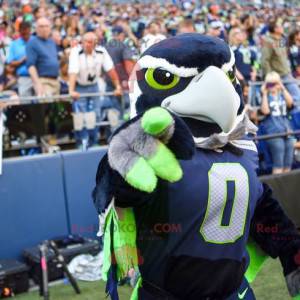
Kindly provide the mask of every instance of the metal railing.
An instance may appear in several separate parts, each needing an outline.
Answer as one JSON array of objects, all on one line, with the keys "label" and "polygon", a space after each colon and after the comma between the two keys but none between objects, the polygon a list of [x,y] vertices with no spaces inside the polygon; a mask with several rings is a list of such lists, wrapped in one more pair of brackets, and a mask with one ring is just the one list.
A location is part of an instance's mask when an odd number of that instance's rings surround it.
[{"label": "metal railing", "polygon": [[[5,103],[7,107],[21,105],[38,104],[42,104],[60,102],[67,102],[71,103],[75,101],[70,94],[57,95],[35,96],[21,97],[12,94],[10,97],[0,98],[0,104]],[[253,140],[259,141],[260,140],[264,140],[281,137],[292,136],[300,135],[300,130],[295,130],[297,131],[293,131],[282,133],[278,133],[255,136],[254,135]],[[99,92],[95,93],[81,93],[79,98],[96,97],[114,96],[114,92]],[[261,86],[265,81],[258,81],[254,82],[250,81],[249,86],[250,89],[257,86]],[[110,122],[106,121],[100,121],[102,122],[97,122],[97,126],[108,126]],[[284,84],[292,82],[297,82],[300,86],[300,81],[296,80],[283,81]],[[124,100],[121,95],[121,104],[122,109],[124,106]],[[252,106],[252,109],[257,110],[261,106]],[[250,92],[248,97],[252,97]],[[252,99],[248,98],[249,102]],[[126,90],[125,93],[129,93]]]},{"label": "metal railing", "polygon": [[258,140],[256,141],[262,140],[266,140],[275,138],[291,136],[295,136],[300,135],[300,130],[296,130],[294,131],[290,131],[282,133],[278,133],[262,135],[253,136],[253,140]]},{"label": "metal railing", "polygon": [[[10,107],[37,104],[66,103],[71,103],[75,101],[70,94],[52,95],[39,96],[34,96],[20,97],[16,94],[4,94],[0,100],[0,116],[3,109],[9,109]],[[95,93],[80,93],[79,98],[77,99],[84,98],[92,97],[98,98],[99,102],[99,109],[101,106],[101,101],[105,97],[114,96],[114,92],[99,92]],[[40,136],[40,143],[37,144],[46,150],[44,152],[54,152],[59,151],[59,147],[49,144],[43,136]],[[105,127],[110,126],[109,121],[98,120],[96,123],[96,126],[101,127]],[[120,98],[120,106],[121,112],[123,115],[125,106],[125,101],[123,95]],[[22,146],[11,147],[10,150],[18,150],[27,146],[22,144]],[[3,129],[1,129],[0,139],[2,140]],[[28,149],[34,147],[31,143]],[[124,91],[125,94],[128,91]],[[0,149],[2,151],[2,145]]]},{"label": "metal railing", "polygon": [[[30,96],[20,97],[15,94],[10,95],[12,96],[8,96],[4,98],[0,98],[0,103],[4,103],[8,106],[20,105],[33,104],[44,103],[63,102],[73,102],[74,100],[70,94],[55,95],[35,96]],[[98,92],[96,93],[81,93],[79,97],[79,98],[96,97],[114,96],[114,92]]]},{"label": "metal railing", "polygon": [[[266,82],[262,81],[249,81],[248,83],[249,87],[248,98],[248,104],[252,105],[251,104],[253,103],[251,103],[253,99],[253,95],[255,96],[256,91],[254,90],[254,94],[253,92],[253,88],[254,89],[257,87],[261,86]],[[300,86],[300,80],[292,79],[294,80],[286,80],[282,81],[283,84],[296,83]],[[252,106],[252,108],[257,110],[261,106],[257,105]]]},{"label": "metal railing", "polygon": [[[0,98],[0,113],[1,111],[1,103],[4,104],[4,108],[14,106],[24,105],[37,104],[47,104],[59,102],[67,102],[71,103],[76,100],[69,94],[52,95],[38,96],[28,96],[20,97],[16,94],[12,94],[6,97]],[[114,96],[114,92],[97,92],[95,93],[81,93],[77,99],[83,98],[94,97],[99,97],[99,102],[101,97]],[[121,101],[120,106],[122,114],[123,114],[125,107],[123,96],[120,96]],[[97,126],[108,126],[110,122],[106,121],[101,121],[96,123]],[[124,93],[128,93],[128,91],[124,91]]]},{"label": "metal railing", "polygon": [[[266,140],[274,138],[284,137],[291,136],[295,136],[300,135],[300,130],[296,130],[294,131],[290,131],[282,133],[267,134],[263,135],[258,135],[253,137],[253,140],[257,141]],[[250,81],[249,83],[248,102],[251,106],[251,110],[256,111],[260,110],[260,105],[253,105],[252,106],[253,96],[256,97],[255,93],[256,91],[253,93],[253,89],[257,87],[261,86],[266,82],[262,81]],[[287,80],[281,82],[284,84],[293,83],[297,83],[300,87],[300,80],[292,79],[294,80]]]},{"label": "metal railing", "polygon": [[[263,81],[249,81],[249,86],[260,86],[266,82]],[[300,80],[294,79],[290,80],[283,80],[282,83],[284,84],[293,83],[297,83],[300,87]]]}]

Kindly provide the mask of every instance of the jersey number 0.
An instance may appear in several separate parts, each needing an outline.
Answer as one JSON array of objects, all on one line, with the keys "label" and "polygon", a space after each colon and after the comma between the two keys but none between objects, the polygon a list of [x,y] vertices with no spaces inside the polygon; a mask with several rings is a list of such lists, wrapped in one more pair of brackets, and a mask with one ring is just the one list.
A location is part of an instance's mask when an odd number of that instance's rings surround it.
[{"label": "jersey number 0", "polygon": [[[211,168],[208,174],[209,187],[207,208],[204,220],[201,226],[200,231],[204,239],[208,242],[216,244],[222,244],[233,243],[244,234],[245,225],[247,214],[249,199],[249,181],[247,172],[241,164],[237,163],[214,163]],[[229,225],[222,225],[222,223],[224,212],[228,199],[227,186],[229,181],[234,182],[234,197],[230,217]]]}]

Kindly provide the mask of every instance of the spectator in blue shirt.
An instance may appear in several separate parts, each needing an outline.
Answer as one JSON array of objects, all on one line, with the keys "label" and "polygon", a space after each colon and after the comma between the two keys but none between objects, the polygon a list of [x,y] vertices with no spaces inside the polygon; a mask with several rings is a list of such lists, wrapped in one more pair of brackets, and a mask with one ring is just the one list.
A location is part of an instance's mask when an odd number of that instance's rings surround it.
[{"label": "spectator in blue shirt", "polygon": [[294,77],[298,78],[300,75],[300,30],[298,29],[296,30],[294,30],[289,36],[289,48],[288,46],[290,65],[291,63],[291,67]]},{"label": "spectator in blue shirt", "polygon": [[[263,124],[266,134],[283,133],[291,131],[291,128],[289,120],[287,116],[287,109],[291,109],[293,106],[293,101],[292,97],[282,83],[279,74],[273,71],[266,75],[265,83],[262,87],[262,96],[261,111],[266,117],[263,122]],[[268,145],[271,153],[273,165],[273,174],[276,174],[290,171],[293,162],[294,142],[294,138],[286,136],[288,137],[280,137],[267,140]]]},{"label": "spectator in blue shirt", "polygon": [[20,38],[16,39],[11,43],[8,51],[8,55],[7,62],[11,67],[15,69],[18,80],[17,82],[18,86],[18,92],[19,96],[33,96],[33,88],[32,81],[29,74],[26,64],[26,45],[30,37],[31,31],[31,23],[24,21],[20,24]]},{"label": "spectator in blue shirt", "polygon": [[207,35],[213,36],[214,37],[218,37],[225,40],[224,24],[221,21],[217,20],[212,20],[208,22]]},{"label": "spectator in blue shirt", "polygon": [[27,61],[26,61],[29,73],[32,79],[33,83],[37,96],[54,95],[58,95],[59,93],[60,87],[58,79],[59,71],[59,64],[57,50],[56,45],[52,38],[50,38],[51,30],[51,24],[49,20],[43,17],[37,20],[36,25],[36,31],[37,35],[31,37],[27,44],[26,50],[27,56]]}]

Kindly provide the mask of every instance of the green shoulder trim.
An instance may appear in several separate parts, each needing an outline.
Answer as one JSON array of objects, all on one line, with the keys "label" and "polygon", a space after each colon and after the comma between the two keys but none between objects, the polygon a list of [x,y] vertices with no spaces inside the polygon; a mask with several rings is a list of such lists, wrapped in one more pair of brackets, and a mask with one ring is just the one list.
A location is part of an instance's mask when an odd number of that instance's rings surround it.
[{"label": "green shoulder trim", "polygon": [[130,300],[138,300],[138,291],[139,289],[142,285],[142,277],[140,276],[137,282],[131,295]]},{"label": "green shoulder trim", "polygon": [[262,269],[263,265],[268,258],[270,256],[268,256],[256,245],[254,241],[249,241],[247,245],[247,250],[250,257],[250,262],[247,270],[245,276],[247,280],[250,284],[254,281],[261,269]]}]

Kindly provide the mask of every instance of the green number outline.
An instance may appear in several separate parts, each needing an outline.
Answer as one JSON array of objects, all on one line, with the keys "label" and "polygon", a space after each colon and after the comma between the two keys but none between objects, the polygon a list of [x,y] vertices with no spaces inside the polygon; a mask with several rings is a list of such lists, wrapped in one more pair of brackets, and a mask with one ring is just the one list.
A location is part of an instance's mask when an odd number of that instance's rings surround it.
[{"label": "green number outline", "polygon": [[[247,172],[245,168],[239,163],[214,163],[210,169],[208,173],[208,181],[209,185],[208,198],[207,207],[205,215],[204,220],[201,225],[200,230],[200,232],[205,241],[210,243],[217,244],[227,244],[236,242],[240,237],[244,234],[247,216],[249,208],[250,191],[249,190],[249,177]],[[204,227],[206,223],[209,216],[211,204],[211,181],[210,176],[213,172],[215,170],[213,170],[216,165],[221,165],[228,166],[232,165],[236,166],[237,165],[241,167],[245,173],[246,174],[247,182],[247,207],[244,214],[243,223],[243,229],[240,235],[236,238],[232,240],[223,241],[223,242],[212,240],[207,239],[205,234]],[[229,225],[221,225],[225,208],[226,207],[227,197],[227,183],[225,186],[226,188],[225,193],[226,191],[225,198],[224,196],[225,200],[223,198],[223,205],[221,215],[220,213],[219,227],[223,228],[224,227],[228,227],[231,225],[233,213],[236,208],[236,193],[235,191],[234,197],[231,214],[230,213],[230,218]],[[234,181],[236,187],[236,179],[228,177],[224,179],[226,183],[229,181]]]}]

